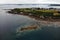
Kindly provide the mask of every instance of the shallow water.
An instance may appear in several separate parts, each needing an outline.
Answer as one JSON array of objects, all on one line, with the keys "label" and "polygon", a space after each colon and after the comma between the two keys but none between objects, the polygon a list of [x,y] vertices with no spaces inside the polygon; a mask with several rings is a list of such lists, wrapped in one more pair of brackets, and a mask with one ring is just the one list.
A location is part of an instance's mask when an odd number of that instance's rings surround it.
[{"label": "shallow water", "polygon": [[[58,22],[57,23],[55,22],[55,23],[47,23],[47,24],[41,21],[39,22],[36,21],[26,16],[23,16],[23,15],[15,15],[15,14],[9,14],[9,13],[6,13],[6,11],[8,11],[8,10],[3,10],[3,9],[12,9],[12,8],[19,7],[21,8],[22,6],[17,6],[17,5],[14,5],[14,6],[13,5],[0,5],[0,40],[60,40],[60,26],[59,26],[60,22]],[[34,25],[34,24],[37,24],[41,28],[39,30],[30,31],[30,32],[23,32],[22,35],[20,31],[19,33],[16,33],[18,28],[20,28],[20,27],[24,27],[24,26],[32,25],[32,24]],[[24,5],[27,6],[27,5]],[[30,7],[30,6],[29,6]],[[21,35],[20,34],[21,34]]]}]

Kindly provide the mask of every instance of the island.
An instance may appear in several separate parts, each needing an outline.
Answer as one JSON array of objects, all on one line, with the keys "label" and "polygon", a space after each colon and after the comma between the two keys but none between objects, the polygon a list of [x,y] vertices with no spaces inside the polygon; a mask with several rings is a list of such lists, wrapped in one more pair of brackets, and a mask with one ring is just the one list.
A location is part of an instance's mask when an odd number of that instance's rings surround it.
[{"label": "island", "polygon": [[37,20],[41,20],[54,22],[59,21],[60,21],[60,10],[56,8],[16,8],[9,10],[8,13],[21,15],[28,16]]},{"label": "island", "polygon": [[18,32],[22,32],[30,30],[37,30],[39,27],[36,25],[30,25],[32,26],[27,26],[19,28],[18,31]]}]

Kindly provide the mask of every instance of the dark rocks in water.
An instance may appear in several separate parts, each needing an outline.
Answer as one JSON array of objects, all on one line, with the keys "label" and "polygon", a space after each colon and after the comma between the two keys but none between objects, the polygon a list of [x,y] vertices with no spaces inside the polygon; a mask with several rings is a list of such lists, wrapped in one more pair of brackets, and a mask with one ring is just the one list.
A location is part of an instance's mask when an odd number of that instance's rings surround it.
[{"label": "dark rocks in water", "polygon": [[12,13],[12,11],[8,11],[8,13]]}]

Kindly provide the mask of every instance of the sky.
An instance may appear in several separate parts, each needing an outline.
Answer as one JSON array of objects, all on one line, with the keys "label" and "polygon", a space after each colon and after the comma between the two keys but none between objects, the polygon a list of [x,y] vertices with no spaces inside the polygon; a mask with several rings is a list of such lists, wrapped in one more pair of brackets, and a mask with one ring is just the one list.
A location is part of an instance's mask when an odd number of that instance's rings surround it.
[{"label": "sky", "polygon": [[60,0],[0,0],[0,4],[60,4]]}]

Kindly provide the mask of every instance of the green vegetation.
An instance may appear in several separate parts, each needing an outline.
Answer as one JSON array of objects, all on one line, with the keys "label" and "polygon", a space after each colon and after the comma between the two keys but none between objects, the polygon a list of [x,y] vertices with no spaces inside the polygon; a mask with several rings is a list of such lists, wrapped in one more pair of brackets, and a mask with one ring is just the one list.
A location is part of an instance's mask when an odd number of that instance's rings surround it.
[{"label": "green vegetation", "polygon": [[33,8],[14,8],[16,9],[12,9],[11,11],[7,11],[9,12],[7,13],[18,14],[26,15],[39,17],[43,16],[44,18],[48,17],[47,18],[51,17],[51,18],[55,17],[53,18],[58,17],[60,17],[60,12],[59,14],[60,11],[56,10],[43,9]]}]

